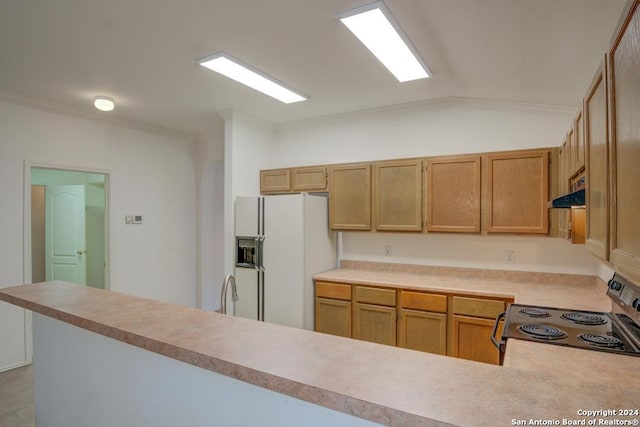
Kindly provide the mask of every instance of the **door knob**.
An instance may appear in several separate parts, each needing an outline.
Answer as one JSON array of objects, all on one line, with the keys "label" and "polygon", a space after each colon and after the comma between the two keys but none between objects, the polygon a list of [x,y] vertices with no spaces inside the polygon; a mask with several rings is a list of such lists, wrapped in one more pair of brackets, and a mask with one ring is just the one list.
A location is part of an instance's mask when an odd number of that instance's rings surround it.
[{"label": "door knob", "polygon": [[77,253],[77,255],[82,256],[80,255],[86,254],[86,251],[78,250]]}]

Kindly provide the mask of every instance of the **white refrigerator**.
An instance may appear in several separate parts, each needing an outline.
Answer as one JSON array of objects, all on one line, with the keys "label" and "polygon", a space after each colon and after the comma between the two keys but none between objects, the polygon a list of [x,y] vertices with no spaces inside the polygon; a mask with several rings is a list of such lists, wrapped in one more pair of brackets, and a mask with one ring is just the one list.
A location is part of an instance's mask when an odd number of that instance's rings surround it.
[{"label": "white refrigerator", "polygon": [[312,277],[316,273],[336,268],[336,233],[328,230],[328,202],[325,196],[304,194],[279,195],[260,197],[237,197],[235,203],[236,266],[235,275],[239,300],[235,304],[235,312],[237,316],[311,330],[314,328],[314,289]]}]

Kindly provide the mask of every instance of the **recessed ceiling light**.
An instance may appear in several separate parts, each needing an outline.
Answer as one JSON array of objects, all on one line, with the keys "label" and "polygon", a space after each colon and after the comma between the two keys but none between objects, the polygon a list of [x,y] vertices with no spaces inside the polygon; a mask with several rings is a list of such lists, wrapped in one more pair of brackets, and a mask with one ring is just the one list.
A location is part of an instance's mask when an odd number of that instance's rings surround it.
[{"label": "recessed ceiling light", "polygon": [[279,100],[287,104],[302,101],[308,98],[286,87],[281,83],[254,68],[244,64],[224,52],[219,53],[196,60],[196,62],[205,67]]},{"label": "recessed ceiling light", "polygon": [[114,110],[115,106],[113,99],[109,97],[103,96],[96,96],[94,99],[94,104],[95,108],[101,111],[105,111],[106,112]]},{"label": "recessed ceiling light", "polygon": [[341,21],[378,59],[399,81],[403,82],[430,77],[431,73],[423,62],[413,46],[382,1],[377,1],[343,13],[338,16]]}]

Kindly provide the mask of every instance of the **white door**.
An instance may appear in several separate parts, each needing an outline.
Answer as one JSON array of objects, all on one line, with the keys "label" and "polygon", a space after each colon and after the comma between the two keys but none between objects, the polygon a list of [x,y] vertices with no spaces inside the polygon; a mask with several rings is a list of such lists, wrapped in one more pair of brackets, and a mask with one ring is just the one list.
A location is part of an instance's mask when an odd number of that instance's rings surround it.
[{"label": "white door", "polygon": [[46,262],[46,281],[59,280],[86,285],[86,249],[85,226],[85,187],[81,185],[46,186],[45,220],[46,224],[45,250]]}]

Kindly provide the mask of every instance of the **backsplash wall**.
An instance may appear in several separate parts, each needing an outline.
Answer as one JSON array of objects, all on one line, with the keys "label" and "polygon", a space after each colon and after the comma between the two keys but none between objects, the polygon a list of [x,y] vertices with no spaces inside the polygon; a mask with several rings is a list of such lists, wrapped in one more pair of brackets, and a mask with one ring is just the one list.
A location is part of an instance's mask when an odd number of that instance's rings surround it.
[{"label": "backsplash wall", "polygon": [[[489,235],[465,235],[449,233],[409,234],[394,233],[342,232],[342,259],[407,264],[489,269],[596,275],[601,275],[600,263],[588,253],[584,245],[573,245],[569,242],[559,238],[533,236]],[[508,256],[507,251],[513,251],[513,264],[507,261]],[[391,253],[385,256],[385,246],[389,247]]]}]

